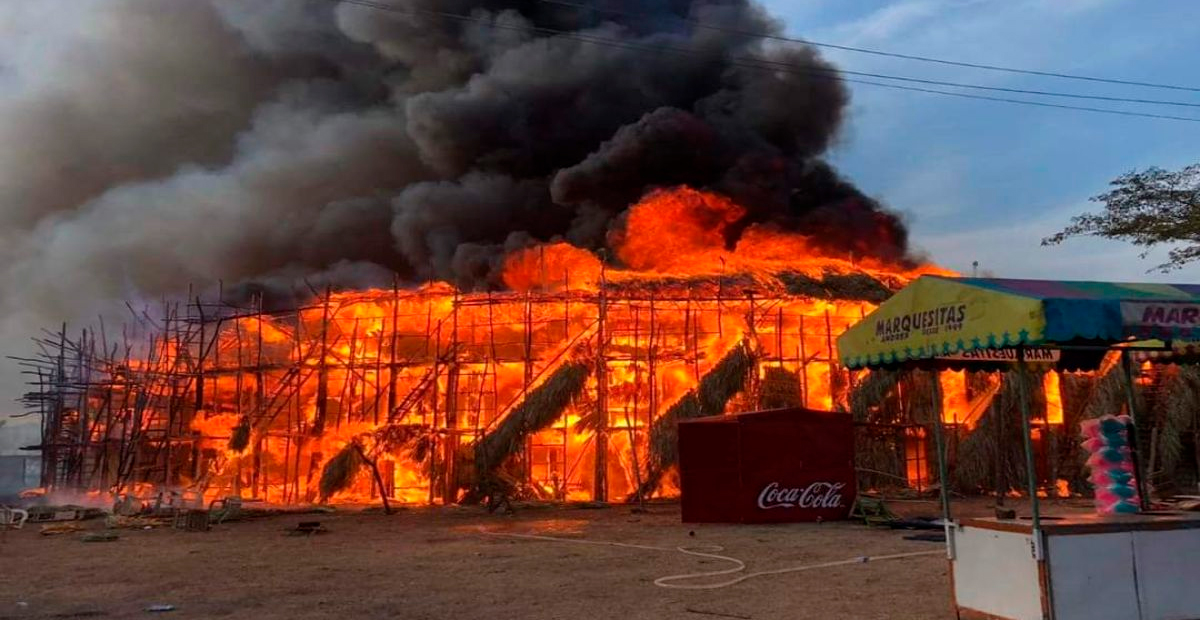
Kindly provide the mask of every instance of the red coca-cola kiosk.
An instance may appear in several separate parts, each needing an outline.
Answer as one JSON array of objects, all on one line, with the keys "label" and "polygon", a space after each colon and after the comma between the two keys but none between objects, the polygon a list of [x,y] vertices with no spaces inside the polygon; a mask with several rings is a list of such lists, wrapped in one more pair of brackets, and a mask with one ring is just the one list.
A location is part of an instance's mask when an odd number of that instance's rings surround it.
[{"label": "red coca-cola kiosk", "polygon": [[683,521],[698,523],[777,523],[843,519],[849,516],[856,494],[853,423],[849,414],[799,409],[783,409],[681,421],[678,426],[679,463]]}]

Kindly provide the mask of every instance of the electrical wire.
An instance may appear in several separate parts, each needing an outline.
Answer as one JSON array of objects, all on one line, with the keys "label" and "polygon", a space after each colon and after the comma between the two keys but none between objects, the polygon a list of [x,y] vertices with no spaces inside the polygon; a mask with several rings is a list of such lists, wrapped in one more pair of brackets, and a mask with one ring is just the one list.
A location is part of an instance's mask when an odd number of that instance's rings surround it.
[{"label": "electrical wire", "polygon": [[[999,66],[914,55],[843,45],[820,42],[813,40],[774,34],[750,31],[717,25],[685,17],[674,18],[696,27],[750,37],[797,43],[819,47],[899,59],[992,71],[1102,83],[1193,92],[1200,92],[1200,87],[1195,87],[1109,78]],[[606,9],[587,4],[562,0],[538,0],[542,3],[582,9],[598,12],[633,17],[652,17],[647,14],[641,14],[613,9]]]},{"label": "electrical wire", "polygon": [[757,577],[778,575],[872,562],[946,554],[946,550],[913,552],[873,556],[863,556],[842,560],[746,573],[719,582],[699,584],[685,584],[676,582],[689,581],[742,573],[746,568],[746,563],[741,559],[718,554],[725,549],[717,545],[705,545],[673,548],[606,541],[567,538],[539,535],[496,532],[488,531],[480,525],[479,532],[486,536],[599,546],[603,546],[665,552],[676,552],[695,557],[718,560],[733,563],[732,567],[718,570],[665,576],[655,579],[654,585],[669,589],[692,590],[711,590],[725,588]]},{"label": "electrical wire", "polygon": [[[777,71],[810,76],[842,82],[962,98],[1040,107],[1115,115],[1200,123],[1200,118],[1053,103],[1003,97],[964,93],[843,77],[850,72],[798,66],[794,64],[766,59],[734,56],[725,58],[734,66],[769,71]],[[331,1],[409,15],[427,14],[457,21],[485,24],[493,28],[535,32],[590,44],[654,53],[663,52],[694,56],[702,55],[698,50],[659,45],[651,46],[546,27],[507,25],[478,17],[431,9],[415,9],[392,6],[369,0],[331,0]],[[1022,92],[1030,94],[1046,94],[1041,92],[930,81],[904,77],[873,74],[863,74],[889,79],[1009,92]],[[1113,100],[1135,102],[1150,102],[1169,105],[1200,105],[1172,102],[1112,98]],[[1090,96],[1060,93],[1055,96],[1087,98],[1102,98]]]}]

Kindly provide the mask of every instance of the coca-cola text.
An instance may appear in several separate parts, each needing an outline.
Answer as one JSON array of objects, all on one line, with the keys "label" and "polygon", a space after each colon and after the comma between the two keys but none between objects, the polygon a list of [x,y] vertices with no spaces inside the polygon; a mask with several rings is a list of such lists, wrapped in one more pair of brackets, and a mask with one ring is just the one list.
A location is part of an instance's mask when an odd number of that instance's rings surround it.
[{"label": "coca-cola text", "polygon": [[772,482],[762,489],[758,497],[758,508],[763,509],[788,508],[809,509],[826,509],[843,507],[844,498],[842,493],[845,483],[815,482],[803,488],[789,488],[783,487],[777,482]]}]

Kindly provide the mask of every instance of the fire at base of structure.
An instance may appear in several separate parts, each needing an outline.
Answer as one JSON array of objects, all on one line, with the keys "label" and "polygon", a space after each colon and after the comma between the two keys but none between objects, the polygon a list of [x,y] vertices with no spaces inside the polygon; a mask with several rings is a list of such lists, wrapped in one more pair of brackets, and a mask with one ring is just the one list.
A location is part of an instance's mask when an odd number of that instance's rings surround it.
[{"label": "fire at base of structure", "polygon": [[[409,503],[453,502],[482,477],[481,466],[534,496],[549,499],[623,499],[638,490],[671,494],[673,486],[655,438],[655,424],[673,428],[674,419],[757,405],[745,400],[771,368],[786,372],[785,403],[827,410],[846,403],[850,376],[833,361],[835,336],[866,314],[887,290],[875,279],[861,275],[857,289],[869,291],[831,302],[764,288],[737,277],[700,282],[611,282],[587,292],[463,294],[443,284],[420,289],[326,294],[307,307],[279,314],[198,302],[169,305],[159,319],[144,318],[117,343],[99,329],[40,341],[58,352],[26,363],[37,368],[39,389],[25,400],[44,417],[43,486],[115,491],[141,483],[194,489],[210,497],[239,494],[279,504],[321,500],[320,481],[330,460],[356,442],[377,467],[385,494]],[[372,476],[363,473],[335,497],[343,502],[378,496]],[[731,377],[720,362],[743,350],[753,371]],[[701,383],[733,382],[715,402]],[[481,445],[500,455],[479,455]]]}]

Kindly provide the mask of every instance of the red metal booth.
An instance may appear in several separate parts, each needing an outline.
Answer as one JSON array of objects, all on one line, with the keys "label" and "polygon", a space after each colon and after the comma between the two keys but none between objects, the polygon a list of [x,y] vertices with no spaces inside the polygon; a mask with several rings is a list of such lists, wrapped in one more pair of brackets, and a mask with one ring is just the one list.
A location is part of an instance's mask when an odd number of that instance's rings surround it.
[{"label": "red metal booth", "polygon": [[801,409],[784,409],[681,421],[678,426],[679,462],[683,521],[699,523],[774,523],[845,519],[849,514],[856,495],[853,424],[850,415]]}]

